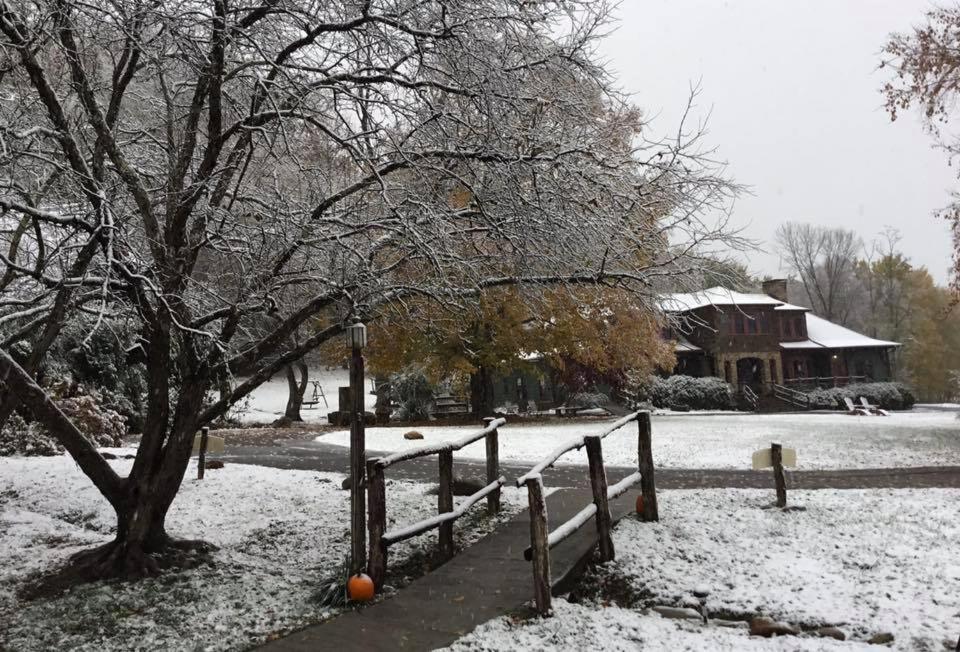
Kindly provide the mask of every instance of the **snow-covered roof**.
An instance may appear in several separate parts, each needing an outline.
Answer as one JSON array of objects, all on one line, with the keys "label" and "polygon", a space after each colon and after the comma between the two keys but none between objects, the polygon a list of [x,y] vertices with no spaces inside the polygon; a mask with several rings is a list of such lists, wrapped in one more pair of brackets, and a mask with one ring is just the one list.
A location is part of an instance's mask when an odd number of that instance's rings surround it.
[{"label": "snow-covered roof", "polygon": [[675,352],[695,352],[702,351],[702,349],[691,342],[681,335],[678,335],[674,348]]},{"label": "snow-covered roof", "polygon": [[806,314],[807,334],[810,340],[827,348],[854,348],[877,347],[891,347],[900,346],[900,343],[871,338],[812,314]]},{"label": "snow-covered roof", "polygon": [[780,342],[780,348],[783,349],[793,350],[804,349],[817,349],[824,348],[824,346],[808,339],[807,340],[791,342]]},{"label": "snow-covered roof", "polygon": [[795,305],[787,303],[784,303],[775,307],[774,310],[779,311],[800,311],[809,312],[811,309],[804,307]]},{"label": "snow-covered roof", "polygon": [[[765,294],[755,293],[741,293],[719,286],[692,293],[676,293],[661,295],[660,306],[665,312],[685,312],[708,306],[773,306],[775,311],[805,311],[808,339],[803,341],[780,343],[781,349],[857,348],[901,346],[898,343],[871,338],[812,314],[808,308],[787,303]],[[677,352],[703,350],[681,337],[675,346]]]},{"label": "snow-covered roof", "polygon": [[707,306],[742,306],[761,305],[779,306],[785,303],[768,295],[759,293],[740,293],[719,286],[692,293],[675,293],[663,295],[660,300],[661,309],[668,312],[683,312]]}]

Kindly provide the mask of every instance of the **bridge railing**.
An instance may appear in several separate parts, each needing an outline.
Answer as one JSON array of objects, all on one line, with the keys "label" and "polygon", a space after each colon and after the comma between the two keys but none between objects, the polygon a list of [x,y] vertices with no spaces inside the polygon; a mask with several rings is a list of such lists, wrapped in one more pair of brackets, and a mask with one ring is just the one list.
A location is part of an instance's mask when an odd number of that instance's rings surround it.
[{"label": "bridge railing", "polygon": [[[550,550],[569,537],[593,518],[596,523],[601,561],[614,560],[615,552],[611,536],[612,520],[608,502],[618,497],[639,482],[642,490],[642,518],[649,521],[658,520],[658,515],[651,444],[651,424],[649,411],[639,411],[620,419],[599,434],[579,436],[554,450],[525,474],[516,480],[517,487],[527,486],[529,510],[531,546],[524,551],[524,557],[532,563],[535,601],[537,609],[541,614],[549,613],[551,606]],[[564,454],[586,447],[593,501],[564,523],[550,532],[548,525],[542,473],[554,465]],[[633,422],[638,423],[638,470],[609,487],[602,455],[602,440],[614,432]]]},{"label": "bridge railing", "polygon": [[[498,428],[506,423],[504,418],[488,418],[486,427],[453,442],[425,446],[367,460],[368,524],[368,572],[378,592],[382,588],[386,572],[389,546],[422,534],[433,529],[439,529],[439,550],[442,558],[448,559],[454,555],[453,524],[482,498],[487,498],[487,507],[490,514],[499,513],[501,488],[507,480],[499,474]],[[385,470],[394,464],[433,455],[438,455],[439,467],[438,514],[387,532],[386,528],[386,503]],[[453,491],[453,453],[481,439],[486,441],[486,486],[463,500],[459,507],[454,508]]]}]

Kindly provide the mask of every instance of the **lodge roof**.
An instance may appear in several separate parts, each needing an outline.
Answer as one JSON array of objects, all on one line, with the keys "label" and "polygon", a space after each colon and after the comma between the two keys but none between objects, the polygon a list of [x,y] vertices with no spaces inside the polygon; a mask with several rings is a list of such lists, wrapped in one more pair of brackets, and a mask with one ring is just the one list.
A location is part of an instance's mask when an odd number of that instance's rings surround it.
[{"label": "lodge roof", "polygon": [[[901,346],[899,343],[871,338],[812,314],[809,309],[784,302],[765,294],[755,293],[741,293],[718,286],[697,292],[689,293],[677,293],[662,295],[660,302],[661,308],[667,312],[681,313],[712,305],[721,310],[726,307],[773,306],[773,310],[786,311],[792,310],[803,311],[806,322],[808,339],[802,341],[780,342],[780,348],[785,350],[893,347]],[[692,352],[702,350],[682,337],[675,346],[676,352]]]},{"label": "lodge roof", "polygon": [[693,352],[702,351],[702,348],[697,346],[686,339],[683,335],[678,334],[675,336],[676,340],[674,346],[675,352]]},{"label": "lodge roof", "polygon": [[812,314],[808,313],[806,318],[808,341],[815,346],[803,347],[784,347],[792,343],[781,343],[781,348],[858,348],[881,347],[898,347],[900,343],[871,338]]},{"label": "lodge roof", "polygon": [[762,293],[741,293],[719,286],[692,293],[675,293],[663,295],[660,300],[661,308],[667,312],[684,312],[708,306],[722,307],[727,306],[756,306],[760,305],[773,306],[775,310],[793,310],[806,311],[810,309],[789,304]]}]

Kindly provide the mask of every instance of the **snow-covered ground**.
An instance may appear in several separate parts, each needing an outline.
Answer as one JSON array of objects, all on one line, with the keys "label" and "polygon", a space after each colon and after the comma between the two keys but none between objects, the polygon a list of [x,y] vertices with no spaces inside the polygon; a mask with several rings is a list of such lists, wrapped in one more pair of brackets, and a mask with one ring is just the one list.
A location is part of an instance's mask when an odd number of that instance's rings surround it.
[{"label": "snow-covered ground", "polygon": [[[763,509],[771,500],[770,492],[751,490],[689,490],[660,492],[660,523],[642,523],[632,518],[621,521],[614,533],[617,560],[599,572],[601,576],[618,578],[649,599],[623,608],[590,603],[578,605],[556,600],[557,617],[520,623],[504,618],[491,621],[454,645],[455,650],[570,649],[637,649],[639,643],[646,650],[779,650],[862,649],[858,644],[881,632],[894,634],[894,650],[952,650],[960,630],[960,491],[949,489],[792,491],[788,500],[806,511]],[[748,637],[747,631],[664,619],[644,610],[648,605],[696,606],[694,591],[704,587],[709,590],[708,611],[743,617],[762,615],[806,629],[829,625],[838,626],[850,640],[843,644],[824,639],[786,637],[772,641]]]},{"label": "snow-covered ground", "polygon": [[[7,650],[240,649],[265,640],[269,635],[323,619],[332,612],[316,603],[317,592],[340,573],[348,553],[349,493],[339,489],[344,475],[227,464],[224,469],[207,471],[204,481],[197,481],[193,463],[168,516],[167,529],[174,536],[203,539],[218,546],[213,565],[165,575],[135,584],[96,583],[76,588],[59,598],[22,602],[15,593],[32,573],[49,570],[75,552],[111,540],[115,524],[112,509],[67,456],[39,458],[0,458],[0,649]],[[388,527],[407,524],[435,514],[436,496],[427,494],[428,485],[387,480]],[[494,525],[479,506],[454,527],[461,544],[491,530]],[[433,549],[436,533],[390,547],[390,564],[395,567],[417,550]],[[526,498],[516,489],[504,488],[504,518],[526,505]],[[111,462],[120,474],[126,474],[133,461],[122,459]]]},{"label": "snow-covered ground", "polygon": [[[248,399],[234,407],[232,414],[245,424],[269,424],[283,415],[289,394],[286,378],[282,373],[278,373],[274,378],[260,386],[250,394]],[[305,407],[301,408],[301,415],[306,423],[327,423],[327,414],[338,409],[338,388],[349,386],[349,375],[346,369],[310,368],[308,377],[309,381],[318,381],[326,398],[326,405],[322,397],[317,404],[309,408]],[[377,397],[371,393],[369,380],[366,386],[366,408],[372,412]],[[310,382],[304,396],[305,401],[311,401],[315,386]]]},{"label": "snow-covered ground", "polygon": [[[953,412],[931,411],[897,412],[888,417],[860,417],[836,414],[655,414],[652,419],[654,460],[657,466],[679,468],[750,468],[752,453],[777,441],[798,451],[798,469],[874,468],[960,464],[960,423]],[[558,421],[537,424],[506,424],[499,432],[500,461],[535,462],[568,440],[581,435],[601,432],[612,420],[566,422]],[[391,452],[459,438],[478,428],[467,426],[430,426],[415,428],[424,435],[424,440],[404,440],[403,435],[410,427],[367,428],[366,433],[367,450]],[[630,424],[606,438],[603,443],[604,462],[611,465],[632,466],[637,463],[636,425]],[[344,446],[349,445],[349,431],[337,431],[319,436],[318,441]],[[484,444],[482,440],[464,449],[459,455],[481,459],[484,455]],[[570,453],[559,460],[558,464],[586,464],[585,450]]]},{"label": "snow-covered ground", "polygon": [[692,621],[667,619],[659,616],[613,606],[571,604],[562,598],[553,598],[554,617],[525,621],[513,620],[508,617],[499,618],[484,624],[446,649],[452,652],[512,652],[520,650],[536,650],[540,652],[566,652],[572,650],[602,650],[614,652],[635,652],[639,650],[654,652],[738,652],[742,650],[762,652],[814,652],[839,651],[858,652],[879,649],[869,645],[823,639],[784,637],[769,639],[748,636],[745,630],[700,625]]}]

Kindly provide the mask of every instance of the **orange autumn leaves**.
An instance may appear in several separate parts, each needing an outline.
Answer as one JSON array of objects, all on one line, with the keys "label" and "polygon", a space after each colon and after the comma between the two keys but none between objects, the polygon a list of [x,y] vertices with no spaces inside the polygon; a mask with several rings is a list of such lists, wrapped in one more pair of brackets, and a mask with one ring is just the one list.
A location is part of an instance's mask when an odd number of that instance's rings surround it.
[{"label": "orange autumn leaves", "polygon": [[407,310],[372,325],[368,353],[369,366],[376,373],[388,373],[412,364],[421,366],[432,380],[451,379],[463,381],[480,367],[506,373],[531,357],[543,357],[556,368],[572,363],[606,375],[620,375],[627,372],[651,373],[657,368],[672,369],[674,362],[672,347],[660,337],[661,326],[655,313],[642,305],[628,292],[609,288],[585,287],[529,290],[514,288],[486,291],[476,308],[458,310],[426,302],[407,305]]}]

